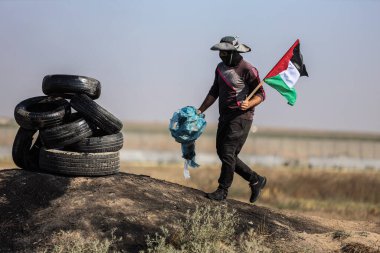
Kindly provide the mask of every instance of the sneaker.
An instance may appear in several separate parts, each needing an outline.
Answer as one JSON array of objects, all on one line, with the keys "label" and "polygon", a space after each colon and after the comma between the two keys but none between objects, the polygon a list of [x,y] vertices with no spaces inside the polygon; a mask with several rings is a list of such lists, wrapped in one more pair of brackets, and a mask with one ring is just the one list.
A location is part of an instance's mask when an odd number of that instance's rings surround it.
[{"label": "sneaker", "polygon": [[252,193],[251,192],[250,202],[253,203],[259,198],[261,191],[265,186],[267,181],[266,178],[258,175],[258,180],[255,182],[253,183],[252,181],[249,185]]},{"label": "sneaker", "polygon": [[217,190],[211,193],[207,193],[206,196],[208,198],[212,200],[220,201],[226,199],[228,192],[229,191],[222,188],[217,188]]}]

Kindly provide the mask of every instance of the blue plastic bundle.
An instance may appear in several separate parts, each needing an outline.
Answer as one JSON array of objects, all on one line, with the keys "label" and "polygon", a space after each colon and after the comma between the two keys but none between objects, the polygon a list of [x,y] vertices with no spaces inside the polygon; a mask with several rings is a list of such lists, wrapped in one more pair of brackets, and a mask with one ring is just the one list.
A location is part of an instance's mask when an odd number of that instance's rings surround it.
[{"label": "blue plastic bundle", "polygon": [[174,113],[170,121],[169,129],[172,135],[177,142],[181,143],[182,156],[185,160],[184,170],[184,174],[185,178],[191,178],[188,170],[188,166],[195,168],[199,166],[195,161],[195,142],[205,129],[207,123],[204,118],[204,114],[197,114],[197,109],[192,106],[187,106]]}]

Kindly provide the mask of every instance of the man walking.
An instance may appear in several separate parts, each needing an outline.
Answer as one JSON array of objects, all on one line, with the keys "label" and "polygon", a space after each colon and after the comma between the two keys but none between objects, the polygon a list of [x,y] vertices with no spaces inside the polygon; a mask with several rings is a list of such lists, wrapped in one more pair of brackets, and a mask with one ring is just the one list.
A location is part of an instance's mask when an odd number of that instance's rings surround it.
[{"label": "man walking", "polygon": [[255,107],[265,100],[265,94],[264,90],[261,86],[256,93],[251,99],[247,100],[247,96],[251,93],[260,82],[260,80],[257,69],[243,59],[240,53],[250,52],[251,48],[241,43],[234,37],[230,36],[222,37],[221,42],[211,47],[211,50],[219,50],[219,56],[222,61],[217,65],[214,82],[208,94],[202,104],[198,109],[199,113],[204,113],[219,97],[219,114],[220,114],[216,139],[216,143],[217,153],[222,163],[220,176],[218,181],[219,185],[216,191],[205,195],[210,199],[219,201],[224,200],[227,196],[229,187],[231,186],[235,172],[248,181],[252,193],[250,199],[251,204],[258,199],[261,189],[266,185],[266,178],[259,175],[248,167],[238,156],[246,140],[252,124]]}]

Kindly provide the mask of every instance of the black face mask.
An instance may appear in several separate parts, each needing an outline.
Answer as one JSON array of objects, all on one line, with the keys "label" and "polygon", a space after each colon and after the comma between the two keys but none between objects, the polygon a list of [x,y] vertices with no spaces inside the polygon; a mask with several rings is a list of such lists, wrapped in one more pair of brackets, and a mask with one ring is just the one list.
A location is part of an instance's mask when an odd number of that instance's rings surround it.
[{"label": "black face mask", "polygon": [[235,51],[230,51],[232,52],[227,52],[229,53],[225,56],[220,56],[220,57],[224,64],[231,67],[236,66],[237,66],[240,61],[242,58],[242,57],[239,53]]}]

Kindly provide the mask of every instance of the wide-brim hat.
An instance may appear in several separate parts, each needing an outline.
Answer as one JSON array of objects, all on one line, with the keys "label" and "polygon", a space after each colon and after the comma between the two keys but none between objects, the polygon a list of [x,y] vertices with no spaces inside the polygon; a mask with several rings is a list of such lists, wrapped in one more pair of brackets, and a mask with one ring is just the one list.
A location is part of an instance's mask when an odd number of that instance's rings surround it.
[{"label": "wide-brim hat", "polygon": [[209,49],[214,50],[232,51],[236,51],[242,53],[250,52],[251,50],[251,48],[246,45],[239,42],[236,37],[230,36],[224,36],[220,41],[220,43],[216,44]]}]

